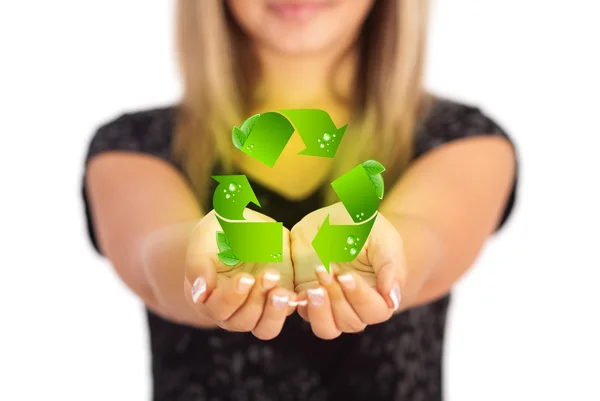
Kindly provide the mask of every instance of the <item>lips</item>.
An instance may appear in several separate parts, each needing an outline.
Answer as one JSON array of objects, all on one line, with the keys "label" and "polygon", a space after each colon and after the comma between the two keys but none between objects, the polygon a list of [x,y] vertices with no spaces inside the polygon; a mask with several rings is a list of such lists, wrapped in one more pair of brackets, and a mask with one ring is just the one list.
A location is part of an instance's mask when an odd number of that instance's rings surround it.
[{"label": "lips", "polygon": [[292,20],[302,20],[310,18],[314,16],[319,12],[325,9],[330,5],[328,1],[298,1],[294,2],[278,2],[269,4],[269,10],[273,12],[283,19]]}]

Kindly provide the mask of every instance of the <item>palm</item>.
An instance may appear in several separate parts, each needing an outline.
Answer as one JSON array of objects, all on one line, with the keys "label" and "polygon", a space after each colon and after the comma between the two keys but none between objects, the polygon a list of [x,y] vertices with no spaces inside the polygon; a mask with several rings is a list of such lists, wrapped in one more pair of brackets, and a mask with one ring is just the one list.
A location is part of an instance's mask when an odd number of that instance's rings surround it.
[{"label": "palm", "polygon": [[[280,285],[293,290],[293,267],[290,259],[289,242],[289,234],[288,230],[284,228],[283,237],[283,261],[278,263],[260,262],[243,262],[233,266],[228,266],[224,264],[218,259],[217,255],[219,251],[216,240],[217,232],[222,231],[213,209],[200,223],[198,227],[208,234],[204,237],[208,240],[203,246],[206,253],[210,255],[214,266],[216,266],[216,272],[218,276],[230,278],[234,277],[238,273],[248,273],[257,278],[260,273],[266,269],[275,270],[279,272],[281,276]],[[249,209],[245,209],[244,213],[244,217],[247,221],[258,222],[274,222],[272,218]]]},{"label": "palm", "polygon": [[[298,292],[311,287],[317,286],[319,283],[314,269],[316,265],[321,264],[319,259],[311,244],[327,215],[330,215],[330,224],[354,224],[351,218],[341,202],[336,204],[316,210],[303,218],[291,231],[292,243],[292,249],[296,290]],[[372,288],[376,288],[376,276],[374,270],[368,257],[368,243],[363,247],[357,256],[352,262],[332,263],[331,267],[334,272],[341,273],[353,271],[360,275]]]}]

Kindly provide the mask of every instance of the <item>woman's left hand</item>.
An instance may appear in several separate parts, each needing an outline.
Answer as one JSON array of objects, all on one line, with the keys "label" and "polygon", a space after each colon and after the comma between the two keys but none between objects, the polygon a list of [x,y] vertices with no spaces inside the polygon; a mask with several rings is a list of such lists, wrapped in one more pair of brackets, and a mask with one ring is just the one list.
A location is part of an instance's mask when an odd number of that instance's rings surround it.
[{"label": "woman's left hand", "polygon": [[403,285],[406,280],[406,267],[401,237],[395,227],[382,215],[378,213],[374,225],[366,242],[354,260],[347,263],[331,263],[331,274],[327,273],[320,261],[311,243],[328,214],[331,224],[354,224],[341,202],[328,207],[320,209],[304,217],[291,231],[291,251],[294,270],[294,282],[298,300],[308,300],[305,307],[301,303],[298,307],[299,314],[310,323],[314,334],[323,339],[334,339],[342,333],[360,332],[368,325],[377,324],[388,320],[399,307]]}]

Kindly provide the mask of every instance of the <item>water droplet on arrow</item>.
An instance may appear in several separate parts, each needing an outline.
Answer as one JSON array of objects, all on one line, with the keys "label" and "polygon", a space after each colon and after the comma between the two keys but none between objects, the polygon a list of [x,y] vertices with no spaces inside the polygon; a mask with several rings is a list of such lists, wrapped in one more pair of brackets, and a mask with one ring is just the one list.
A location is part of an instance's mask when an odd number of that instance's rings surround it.
[{"label": "water droplet on arrow", "polygon": [[351,247],[350,250],[349,249],[351,255],[356,255],[357,253],[357,248],[355,247]]},{"label": "water droplet on arrow", "polygon": [[324,148],[325,146],[325,145],[321,143],[320,146],[320,148]]},{"label": "water droplet on arrow", "polygon": [[229,184],[228,189],[231,191],[235,191],[237,188],[237,184],[232,182],[232,183]]},{"label": "water droplet on arrow", "polygon": [[355,237],[352,235],[351,235],[347,237],[347,241],[346,241],[348,245],[354,245],[356,242],[356,237]]},{"label": "water droplet on arrow", "polygon": [[226,199],[228,199],[232,196],[229,194],[227,194],[225,195]]},{"label": "water droplet on arrow", "polygon": [[328,141],[332,139],[330,138],[332,138],[330,133],[324,133],[323,138],[324,141]]}]

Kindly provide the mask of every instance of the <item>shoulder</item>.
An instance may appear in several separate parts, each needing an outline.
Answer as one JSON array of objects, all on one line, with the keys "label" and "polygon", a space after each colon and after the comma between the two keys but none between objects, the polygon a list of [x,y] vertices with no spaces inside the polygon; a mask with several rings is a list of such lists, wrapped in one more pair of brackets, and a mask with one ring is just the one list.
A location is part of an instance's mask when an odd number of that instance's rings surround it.
[{"label": "shoulder", "polygon": [[516,200],[516,196],[518,181],[518,154],[515,144],[509,135],[496,120],[476,106],[441,98],[435,98],[421,120],[416,132],[414,159],[418,158],[433,149],[456,140],[464,138],[483,136],[493,136],[505,138],[513,148],[515,159],[515,167],[512,188],[505,207],[500,223],[497,228],[498,231],[509,218]]},{"label": "shoulder", "polygon": [[415,158],[437,147],[458,139],[477,136],[501,136],[512,142],[507,133],[496,120],[476,106],[443,98],[435,98],[425,112],[416,131],[415,142]]},{"label": "shoulder", "polygon": [[86,159],[88,160],[101,153],[109,151],[126,151],[151,154],[166,160],[170,159],[172,139],[176,120],[177,107],[171,106],[124,113],[101,124],[94,133],[90,141]]}]

